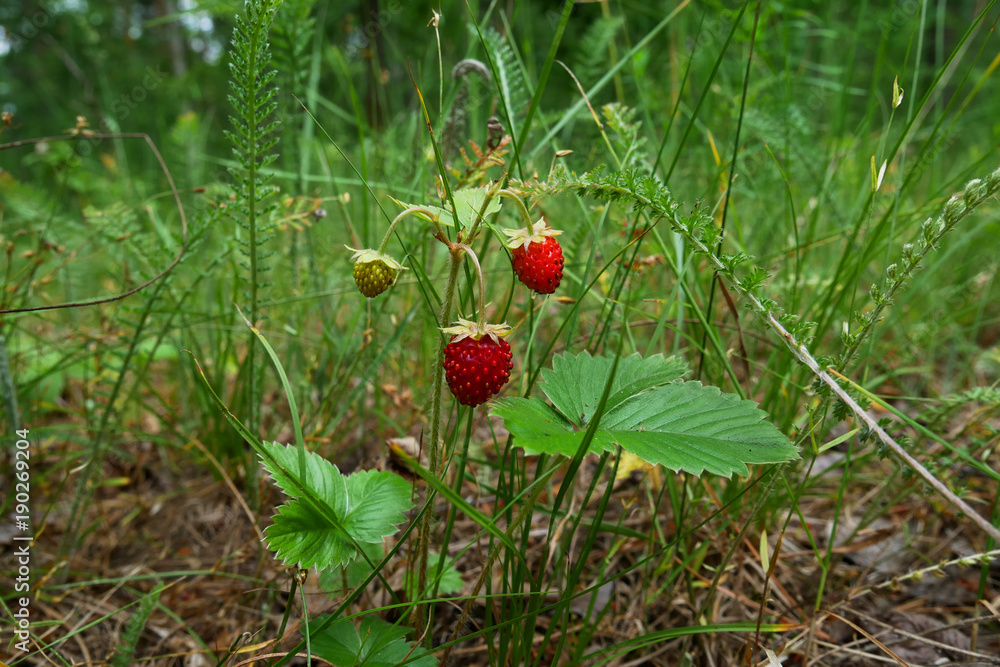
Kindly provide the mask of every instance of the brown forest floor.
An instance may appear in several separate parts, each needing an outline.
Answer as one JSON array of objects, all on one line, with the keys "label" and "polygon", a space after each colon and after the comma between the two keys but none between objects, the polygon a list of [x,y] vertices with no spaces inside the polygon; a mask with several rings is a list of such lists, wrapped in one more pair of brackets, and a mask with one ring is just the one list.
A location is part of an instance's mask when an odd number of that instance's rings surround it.
[{"label": "brown forest floor", "polygon": [[[32,599],[33,627],[45,643],[65,638],[55,651],[72,665],[104,665],[118,645],[131,611],[120,611],[160,580],[169,583],[139,642],[136,664],[163,666],[215,665],[217,658],[246,633],[252,636],[228,665],[247,664],[250,656],[288,650],[291,640],[274,645],[294,571],[275,561],[261,544],[261,531],[284,496],[265,478],[260,481],[261,509],[254,513],[236,491],[246,484],[238,467],[222,473],[209,462],[199,442],[173,450],[153,445],[143,434],[162,430],[157,417],[142,415],[118,444],[131,458],[111,457],[104,463],[86,523],[91,527],[67,562],[57,561],[72,498],[73,469],[47,474],[34,502],[48,510],[33,549],[35,584],[43,590]],[[772,567],[763,622],[787,624],[785,632],[760,635],[760,646],[776,651],[784,665],[1000,665],[998,560],[990,567],[986,600],[976,603],[981,567],[953,567],[894,586],[873,587],[919,569],[986,550],[986,540],[973,525],[912,483],[884,495],[893,463],[875,459],[854,474],[837,531],[850,539],[836,545],[819,612],[814,609],[822,573],[808,534],[824,549],[832,528],[840,472],[830,464],[843,454],[833,449],[817,459],[799,509],[809,527],[793,512],[775,558],[779,532],[788,510],[777,510],[768,529]],[[595,606],[608,606],[587,651],[660,629],[696,625],[717,565],[748,517],[736,514],[723,530],[718,516],[689,537],[688,544],[705,547],[703,565],[653,596],[641,568],[602,588]],[[745,532],[702,619],[716,623],[757,621],[766,577],[760,560],[760,526]],[[610,665],[679,665],[686,650],[698,665],[749,665],[748,636],[712,633],[672,641],[611,660]],[[607,521],[649,533],[654,521],[668,538],[677,530],[668,503],[654,516],[646,499],[662,474],[636,472],[617,482]],[[704,487],[685,525],[694,526],[722,506],[717,482],[692,478],[688,483]],[[38,444],[34,471],[76,460],[68,445],[51,439]],[[320,590],[314,571],[305,586],[311,617],[335,609],[342,592]],[[453,665],[489,665],[486,646],[479,637],[455,649]],[[458,563],[468,595],[484,564],[484,547],[476,544]],[[605,572],[625,571],[646,548],[639,540],[616,547]],[[433,636],[443,642],[460,615],[458,604],[439,604]],[[969,472],[967,499],[986,514],[992,502],[987,482]],[[613,545],[612,536],[602,536],[590,552],[582,555],[575,539],[573,555],[589,559],[595,573]],[[528,557],[536,571],[548,525],[536,514]],[[448,551],[457,554],[478,532],[473,521],[458,521]],[[381,443],[368,440],[354,456],[364,465],[385,465]],[[489,515],[493,500],[477,488],[473,469],[465,495]],[[351,610],[355,612],[385,604],[388,597],[376,586]],[[12,541],[0,534],[0,568],[12,570]],[[406,558],[390,563],[386,578],[401,589]],[[296,638],[302,609],[295,600],[286,637]],[[480,628],[484,607],[475,608],[469,627]],[[545,633],[549,618],[538,620],[537,639]],[[480,442],[493,442],[487,428],[478,429]],[[28,664],[68,664],[35,657]],[[857,531],[853,530],[874,511],[874,521]],[[564,664],[544,654],[539,664]],[[589,511],[580,507],[582,491],[574,500],[573,511]],[[587,597],[574,617],[583,620]],[[356,466],[339,460],[345,472]],[[768,664],[762,650],[756,664]]]}]

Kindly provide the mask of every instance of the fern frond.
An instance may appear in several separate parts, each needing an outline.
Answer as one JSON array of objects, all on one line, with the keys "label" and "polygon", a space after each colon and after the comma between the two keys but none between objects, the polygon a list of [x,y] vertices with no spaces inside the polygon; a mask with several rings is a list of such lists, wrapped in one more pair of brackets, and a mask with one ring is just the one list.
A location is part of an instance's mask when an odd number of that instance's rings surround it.
[{"label": "fern frond", "polygon": [[140,599],[137,609],[130,619],[122,633],[122,641],[111,660],[111,666],[116,667],[126,667],[134,662],[134,654],[149,618],[157,604],[164,586],[161,582],[151,591]]},{"label": "fern frond", "polygon": [[[279,112],[282,117],[290,117],[298,112],[298,104],[292,95],[303,97],[310,72],[309,49],[313,34],[315,19],[310,15],[314,0],[286,0],[277,12],[273,27],[274,63],[278,71],[278,85],[290,94],[283,94],[279,100]],[[286,140],[292,139],[290,134],[293,129],[291,123],[285,123]],[[291,161],[296,157],[291,153],[287,153],[286,168],[292,168]]]},{"label": "fern frond", "polygon": [[624,24],[625,20],[623,16],[602,16],[593,20],[580,39],[574,64],[573,70],[579,79],[589,85],[604,75],[608,67],[608,48]]},{"label": "fern frond", "polygon": [[636,113],[634,109],[618,103],[610,103],[601,108],[602,114],[611,131],[611,139],[621,162],[621,166],[627,168],[648,167],[648,156],[644,150],[646,139],[641,134],[642,122],[634,120]]},{"label": "fern frond", "polygon": [[[278,72],[272,68],[268,37],[278,6],[276,0],[246,0],[245,16],[237,16],[234,29],[230,67],[232,91],[229,98],[238,116],[230,117],[234,130],[226,132],[240,167],[229,170],[235,179],[236,205],[228,207],[247,236],[239,246],[246,257],[247,280],[244,291],[247,301],[247,314],[251,322],[257,323],[260,315],[261,291],[267,286],[260,277],[266,269],[261,248],[270,238],[269,233],[274,225],[268,221],[273,208],[265,202],[277,189],[267,184],[273,175],[267,168],[278,158],[272,151],[278,140],[279,121],[273,117],[278,107],[277,88],[272,85]],[[254,368],[255,336],[250,334],[246,358],[248,415],[249,427],[256,429],[259,406],[257,373]]]},{"label": "fern frond", "polygon": [[523,74],[515,53],[508,40],[493,28],[487,28],[482,31],[483,37],[495,70],[496,78],[496,85],[509,113],[513,116],[527,111],[530,98],[528,94]]}]

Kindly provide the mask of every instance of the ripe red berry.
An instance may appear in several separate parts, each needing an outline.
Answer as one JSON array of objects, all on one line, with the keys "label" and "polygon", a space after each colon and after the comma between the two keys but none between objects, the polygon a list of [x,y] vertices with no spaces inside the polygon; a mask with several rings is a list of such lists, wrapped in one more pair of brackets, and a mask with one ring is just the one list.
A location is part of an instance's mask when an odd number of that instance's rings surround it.
[{"label": "ripe red berry", "polygon": [[452,337],[445,349],[444,367],[449,388],[462,405],[477,406],[487,401],[500,390],[509,379],[513,365],[510,345],[504,340],[493,334],[488,334],[478,338],[468,334],[461,333]]},{"label": "ripe red berry", "polygon": [[560,283],[563,274],[564,260],[560,243],[553,237],[546,237],[543,242],[530,242],[527,249],[522,244],[512,250],[513,266],[516,276],[524,285],[540,294],[550,294],[554,292]]},{"label": "ripe red berry", "polygon": [[561,245],[555,237],[563,232],[548,227],[544,220],[540,220],[532,225],[532,231],[524,228],[502,230],[508,237],[507,246],[511,249],[514,272],[518,279],[527,287],[540,294],[551,294],[556,290],[563,276],[564,260]]}]

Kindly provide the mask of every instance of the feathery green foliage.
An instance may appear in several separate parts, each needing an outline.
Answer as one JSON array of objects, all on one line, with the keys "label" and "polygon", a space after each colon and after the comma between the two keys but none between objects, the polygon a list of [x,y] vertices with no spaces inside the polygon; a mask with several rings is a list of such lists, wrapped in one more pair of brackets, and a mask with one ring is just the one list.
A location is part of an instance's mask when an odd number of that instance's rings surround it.
[{"label": "feathery green foliage", "polygon": [[[516,53],[507,38],[495,29],[487,27],[482,32],[485,47],[489,54],[488,63],[491,67],[494,79],[493,84],[499,93],[500,116],[514,128],[515,119],[525,112],[530,98]],[[475,35],[475,28],[471,28],[471,34]]]},{"label": "feathery green foliage", "polygon": [[598,17],[589,25],[579,40],[575,53],[573,65],[573,72],[585,87],[599,79],[605,73],[609,47],[614,41],[625,24],[624,17],[620,15]]},{"label": "feathery green foliage", "polygon": [[[316,21],[312,14],[313,0],[284,0],[278,8],[273,21],[272,33],[273,49],[273,60],[277,73],[276,81],[280,94],[276,111],[279,117],[286,120],[281,124],[283,145],[295,146],[297,150],[287,150],[283,153],[285,169],[296,171],[300,152],[308,150],[307,146],[298,142],[307,138],[301,127],[290,119],[300,114],[300,105],[296,97],[303,101],[311,71],[310,48],[315,36]],[[300,188],[305,184],[300,181]]]},{"label": "feathery green foliage", "polygon": [[137,609],[133,612],[122,633],[122,642],[117,649],[111,659],[111,666],[116,667],[127,667],[134,664],[135,652],[149,618],[159,602],[160,595],[165,587],[163,583],[157,583],[155,587],[140,598]]},{"label": "feathery green foliage", "polygon": [[893,262],[886,267],[883,285],[873,284],[868,292],[874,307],[869,310],[858,310],[855,314],[855,319],[860,328],[856,333],[845,330],[841,336],[845,349],[835,366],[843,372],[852,365],[861,346],[871,335],[875,327],[881,320],[883,310],[892,304],[897,293],[904,288],[912,276],[921,266],[926,256],[933,250],[938,249],[945,235],[954,230],[958,223],[1000,190],[1000,168],[981,179],[975,179],[967,183],[961,196],[956,195],[949,199],[939,217],[926,219],[920,227],[919,234],[915,241],[903,245],[899,262]]},{"label": "feathery green foliage", "polygon": [[[237,234],[237,242],[245,260],[244,292],[250,322],[257,323],[260,317],[261,291],[272,283],[265,276],[271,268],[268,261],[275,253],[265,247],[273,239],[275,226],[270,217],[275,205],[267,200],[277,189],[268,184],[273,175],[267,168],[278,158],[272,150],[278,142],[278,120],[272,117],[278,106],[276,88],[272,84],[277,72],[270,67],[271,59],[268,36],[279,3],[275,0],[249,0],[245,7],[245,16],[237,15],[233,35],[230,67],[232,91],[228,98],[237,114],[229,118],[233,129],[226,131],[239,166],[229,170],[234,180],[236,200],[231,208],[242,233]],[[249,409],[248,419],[252,430],[258,427],[259,396],[260,388],[254,361],[255,339],[251,334],[245,365],[246,405]]]}]

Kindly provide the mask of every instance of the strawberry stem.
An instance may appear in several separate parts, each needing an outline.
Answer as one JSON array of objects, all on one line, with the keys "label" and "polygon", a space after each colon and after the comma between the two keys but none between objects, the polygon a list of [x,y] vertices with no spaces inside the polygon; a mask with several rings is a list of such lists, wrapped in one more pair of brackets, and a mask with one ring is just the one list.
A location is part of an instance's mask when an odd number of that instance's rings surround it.
[{"label": "strawberry stem", "polygon": [[499,195],[504,196],[516,202],[516,206],[525,224],[525,226],[529,233],[529,237],[534,234],[534,229],[530,215],[525,205],[519,196],[509,189],[504,189],[499,191]]},{"label": "strawberry stem", "polygon": [[475,266],[479,285],[479,310],[478,325],[480,333],[485,327],[485,310],[486,306],[485,293],[485,285],[482,270],[477,256],[470,246],[459,243],[454,246],[460,248],[471,258]]},{"label": "strawberry stem", "polygon": [[486,195],[480,209],[475,217],[467,238],[463,239],[459,239],[471,244],[475,238],[478,232],[480,227],[485,219],[484,216],[489,207],[490,203],[495,199],[501,190],[502,181],[498,180],[487,190]]},{"label": "strawberry stem", "polygon": [[[431,415],[431,434],[429,450],[429,458],[430,470],[434,475],[438,475],[438,457],[441,434],[441,398],[443,393],[444,375],[444,349],[447,343],[443,339],[438,347],[438,351],[432,388]],[[439,324],[446,325],[451,321],[451,311],[459,269],[461,265],[460,254],[452,252],[450,269],[439,316]]]},{"label": "strawberry stem", "polygon": [[391,223],[376,252],[383,253],[387,245],[397,224],[405,217],[412,214],[421,213],[429,217],[439,233],[444,233],[438,220],[438,215],[425,207],[415,206],[403,210]]},{"label": "strawberry stem", "polygon": [[[431,473],[438,477],[441,476],[442,441],[443,419],[442,400],[445,377],[444,364],[446,341],[441,339],[438,347],[432,386],[429,455],[429,466]],[[439,326],[446,326],[451,320],[451,315],[463,250],[447,240],[442,232],[437,237],[450,248],[450,268],[439,315]],[[418,582],[418,590],[422,592],[426,588],[428,551],[430,542],[434,513],[426,511],[420,527],[417,546],[416,563]],[[423,626],[424,612],[421,606],[417,605],[414,611],[415,626],[419,628]],[[433,502],[434,490],[428,486],[425,502]]]}]

